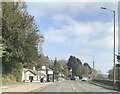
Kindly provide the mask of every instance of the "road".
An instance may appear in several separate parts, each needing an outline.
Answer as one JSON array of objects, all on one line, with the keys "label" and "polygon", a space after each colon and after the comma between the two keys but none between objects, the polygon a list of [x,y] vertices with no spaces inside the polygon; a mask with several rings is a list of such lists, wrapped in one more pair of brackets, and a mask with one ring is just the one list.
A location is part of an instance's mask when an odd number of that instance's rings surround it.
[{"label": "road", "polygon": [[[93,85],[87,82],[77,81],[73,81],[69,80],[67,81],[57,82],[53,83],[53,84],[41,89],[42,88],[34,90],[33,92],[74,92],[72,93],[85,92],[83,93],[88,92],[93,92],[90,94],[94,94],[92,93],[97,94],[96,92],[107,92],[107,93],[108,94],[120,94],[116,92],[118,91],[115,91],[107,89]],[[102,94],[106,94],[106,93],[101,93]],[[112,93],[113,92],[115,93]]]}]

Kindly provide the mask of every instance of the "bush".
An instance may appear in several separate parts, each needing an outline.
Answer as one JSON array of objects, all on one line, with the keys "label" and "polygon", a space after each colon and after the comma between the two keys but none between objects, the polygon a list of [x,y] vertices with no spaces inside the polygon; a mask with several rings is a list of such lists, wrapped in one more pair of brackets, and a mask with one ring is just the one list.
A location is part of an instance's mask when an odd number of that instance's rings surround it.
[{"label": "bush", "polygon": [[8,75],[4,74],[2,76],[2,85],[7,85],[12,83],[16,83],[16,79],[14,78],[12,74],[6,74]]},{"label": "bush", "polygon": [[22,71],[23,67],[22,63],[17,62],[13,65],[12,74],[16,79],[17,82],[20,82],[22,77]]},{"label": "bush", "polygon": [[3,71],[2,71],[4,76],[3,79],[4,77],[3,82],[7,83],[6,82],[10,83],[9,82],[9,81],[12,82],[17,82],[15,81],[20,82],[22,77],[22,72],[23,66],[21,62],[3,62]]}]

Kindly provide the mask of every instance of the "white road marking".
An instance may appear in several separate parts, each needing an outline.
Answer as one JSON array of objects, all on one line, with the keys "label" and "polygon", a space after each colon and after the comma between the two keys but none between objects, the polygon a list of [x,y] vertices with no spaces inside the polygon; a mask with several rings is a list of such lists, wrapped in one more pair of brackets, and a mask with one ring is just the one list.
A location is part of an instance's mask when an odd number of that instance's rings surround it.
[{"label": "white road marking", "polygon": [[74,87],[72,87],[74,91],[76,91]]},{"label": "white road marking", "polygon": [[75,88],[71,82],[71,85],[74,91],[76,92]]},{"label": "white road marking", "polygon": [[73,84],[71,83],[72,88],[73,86]]},{"label": "white road marking", "polygon": [[[79,94],[76,90],[72,83],[71,84],[71,85],[74,91],[78,94]],[[77,84],[78,84],[78,83],[77,82]]]}]

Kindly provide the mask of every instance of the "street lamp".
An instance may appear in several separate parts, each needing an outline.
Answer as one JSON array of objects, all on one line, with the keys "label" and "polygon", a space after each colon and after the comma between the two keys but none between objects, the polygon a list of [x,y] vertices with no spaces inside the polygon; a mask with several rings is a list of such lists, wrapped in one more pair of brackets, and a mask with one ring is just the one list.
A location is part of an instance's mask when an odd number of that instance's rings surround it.
[{"label": "street lamp", "polygon": [[108,9],[105,7],[101,7],[101,9],[107,10],[113,13],[114,15],[114,53],[113,58],[114,56],[113,61],[114,64],[113,68],[114,80],[114,85],[115,87],[116,77],[115,64],[115,11]]}]

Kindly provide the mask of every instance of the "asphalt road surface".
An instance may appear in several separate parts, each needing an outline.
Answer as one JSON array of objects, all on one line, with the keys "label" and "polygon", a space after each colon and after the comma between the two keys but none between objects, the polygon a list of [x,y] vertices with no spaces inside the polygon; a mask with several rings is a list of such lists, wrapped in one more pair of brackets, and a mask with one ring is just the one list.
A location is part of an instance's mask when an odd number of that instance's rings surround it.
[{"label": "asphalt road surface", "polygon": [[[73,81],[69,80],[67,81],[57,82],[53,83],[53,84],[41,89],[42,88],[34,90],[33,92],[65,92],[63,93],[67,92],[71,92],[77,94],[84,94],[86,93],[84,92],[88,92],[87,94],[89,93],[90,94],[120,94],[116,91],[107,89],[93,85],[87,82],[77,81]],[[81,93],[79,92],[83,92],[85,93]],[[103,93],[100,93],[101,92]]]}]

